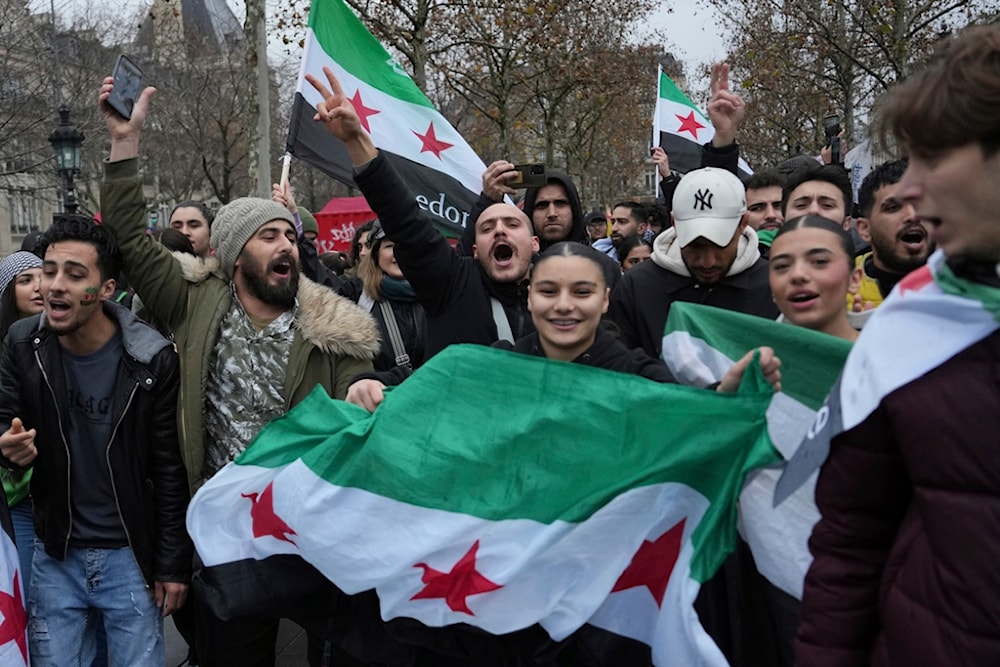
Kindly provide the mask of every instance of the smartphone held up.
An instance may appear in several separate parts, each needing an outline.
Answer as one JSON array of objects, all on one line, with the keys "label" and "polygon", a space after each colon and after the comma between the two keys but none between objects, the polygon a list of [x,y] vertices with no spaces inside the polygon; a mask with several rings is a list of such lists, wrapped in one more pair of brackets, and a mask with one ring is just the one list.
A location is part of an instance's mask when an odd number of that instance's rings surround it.
[{"label": "smartphone held up", "polygon": [[518,188],[538,188],[547,184],[547,174],[545,165],[540,163],[532,163],[530,164],[519,164],[514,166],[515,176],[510,179],[508,183],[511,187]]},{"label": "smartphone held up", "polygon": [[831,114],[824,117],[823,126],[824,124],[824,132],[828,143],[831,147],[831,164],[840,164],[841,160],[841,143],[840,136],[841,128],[838,115]]},{"label": "smartphone held up", "polygon": [[131,118],[133,108],[141,92],[142,80],[142,71],[137,64],[122,53],[118,59],[113,74],[113,89],[108,98],[108,105],[121,117],[127,119]]}]

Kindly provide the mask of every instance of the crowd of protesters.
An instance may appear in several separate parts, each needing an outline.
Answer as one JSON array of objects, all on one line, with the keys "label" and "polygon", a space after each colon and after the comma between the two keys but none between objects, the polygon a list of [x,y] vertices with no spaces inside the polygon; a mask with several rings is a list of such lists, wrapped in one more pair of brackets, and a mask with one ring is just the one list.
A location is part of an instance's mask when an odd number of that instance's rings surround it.
[{"label": "crowd of protesters", "polygon": [[[716,135],[703,149],[702,168],[676,175],[663,148],[654,148],[664,201],[652,206],[628,200],[585,214],[573,179],[551,168],[542,186],[518,191],[514,163],[497,159],[483,173],[483,190],[457,249],[446,241],[369,135],[333,73],[309,81],[321,98],[314,121],[342,142],[354,166],[354,178],[378,219],[358,230],[350,255],[317,255],[315,218],[297,205],[288,182],[274,184],[272,199],[239,198],[214,211],[199,201],[180,202],[161,234],[148,235],[139,148],[144,121],[155,116],[155,89],[145,89],[126,120],[107,104],[114,80],[104,79],[98,101],[111,140],[101,195],[102,222],[65,214],[27,247],[0,261],[0,450],[27,605],[31,665],[164,665],[163,620],[170,615],[190,647],[189,665],[273,665],[278,621],[287,616],[307,630],[310,665],[528,665],[506,654],[460,658],[410,650],[406,662],[372,662],[329,640],[339,598],[332,582],[302,592],[289,607],[229,618],[204,601],[192,576],[200,564],[183,522],[189,499],[207,480],[246,449],[257,433],[320,386],[329,395],[375,411],[387,392],[450,344],[471,343],[675,383],[661,356],[661,344],[672,303],[699,303],[810,329],[854,344],[840,384],[861,397],[844,407],[844,431],[835,437],[815,489],[820,518],[809,544],[814,557],[800,601],[764,579],[743,540],[694,602],[701,622],[732,665],[1000,665],[1000,451],[1000,276],[1000,25],[969,28],[945,42],[925,67],[892,89],[879,108],[879,126],[900,157],[872,169],[855,197],[845,168],[823,155],[764,167],[740,180],[736,135],[746,107],[728,85],[728,67],[715,66],[708,110]],[[781,361],[763,340],[732,366],[711,390],[733,392],[755,356],[767,381],[781,390]],[[941,284],[941,301],[906,302],[907,294],[930,282]],[[972,315],[955,316],[948,298],[976,304]],[[130,309],[118,285],[124,275],[134,293]],[[980,329],[962,328],[945,343],[939,336],[974,320]]]}]

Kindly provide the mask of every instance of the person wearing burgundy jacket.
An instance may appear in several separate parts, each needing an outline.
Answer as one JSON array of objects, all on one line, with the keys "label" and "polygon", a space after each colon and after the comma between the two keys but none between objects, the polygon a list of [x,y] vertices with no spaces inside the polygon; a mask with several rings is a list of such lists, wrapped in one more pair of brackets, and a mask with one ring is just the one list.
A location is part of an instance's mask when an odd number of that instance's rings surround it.
[{"label": "person wearing burgundy jacket", "polygon": [[1000,665],[1000,279],[1000,117],[995,113],[1000,91],[1000,25],[967,29],[941,47],[927,68],[895,88],[883,108],[883,123],[911,157],[897,190],[902,201],[913,205],[918,219],[929,222],[939,249],[924,266],[905,277],[870,319],[849,357],[829,414],[842,416],[844,429],[832,442],[817,483],[816,500],[822,516],[809,541],[814,560],[805,580],[801,622],[796,643],[796,663],[802,667],[949,665]]}]

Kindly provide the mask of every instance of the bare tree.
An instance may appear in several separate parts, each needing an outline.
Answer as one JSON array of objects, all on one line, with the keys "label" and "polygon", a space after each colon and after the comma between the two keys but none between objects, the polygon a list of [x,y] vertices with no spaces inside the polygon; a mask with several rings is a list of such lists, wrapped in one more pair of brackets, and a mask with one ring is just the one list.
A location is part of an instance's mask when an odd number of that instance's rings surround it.
[{"label": "bare tree", "polygon": [[748,102],[748,114],[740,135],[745,154],[758,164],[772,164],[800,150],[815,151],[824,143],[821,121],[825,113],[839,113],[849,144],[863,138],[862,130],[878,97],[910,72],[915,64],[925,58],[942,35],[973,22],[995,18],[1000,4],[995,0],[709,0],[719,11],[734,35],[729,56]]}]

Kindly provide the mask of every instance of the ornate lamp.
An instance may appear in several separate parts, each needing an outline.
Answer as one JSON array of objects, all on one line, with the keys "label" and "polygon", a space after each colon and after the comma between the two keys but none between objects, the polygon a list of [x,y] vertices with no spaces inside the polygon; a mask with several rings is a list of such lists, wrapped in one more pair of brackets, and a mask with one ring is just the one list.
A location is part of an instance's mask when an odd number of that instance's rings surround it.
[{"label": "ornate lamp", "polygon": [[79,173],[81,164],[81,147],[85,137],[70,121],[70,110],[66,105],[62,105],[59,110],[59,124],[48,139],[55,151],[57,170],[62,177],[64,186],[63,199],[63,208],[66,213],[76,213],[78,208],[75,193],[73,178]]}]

